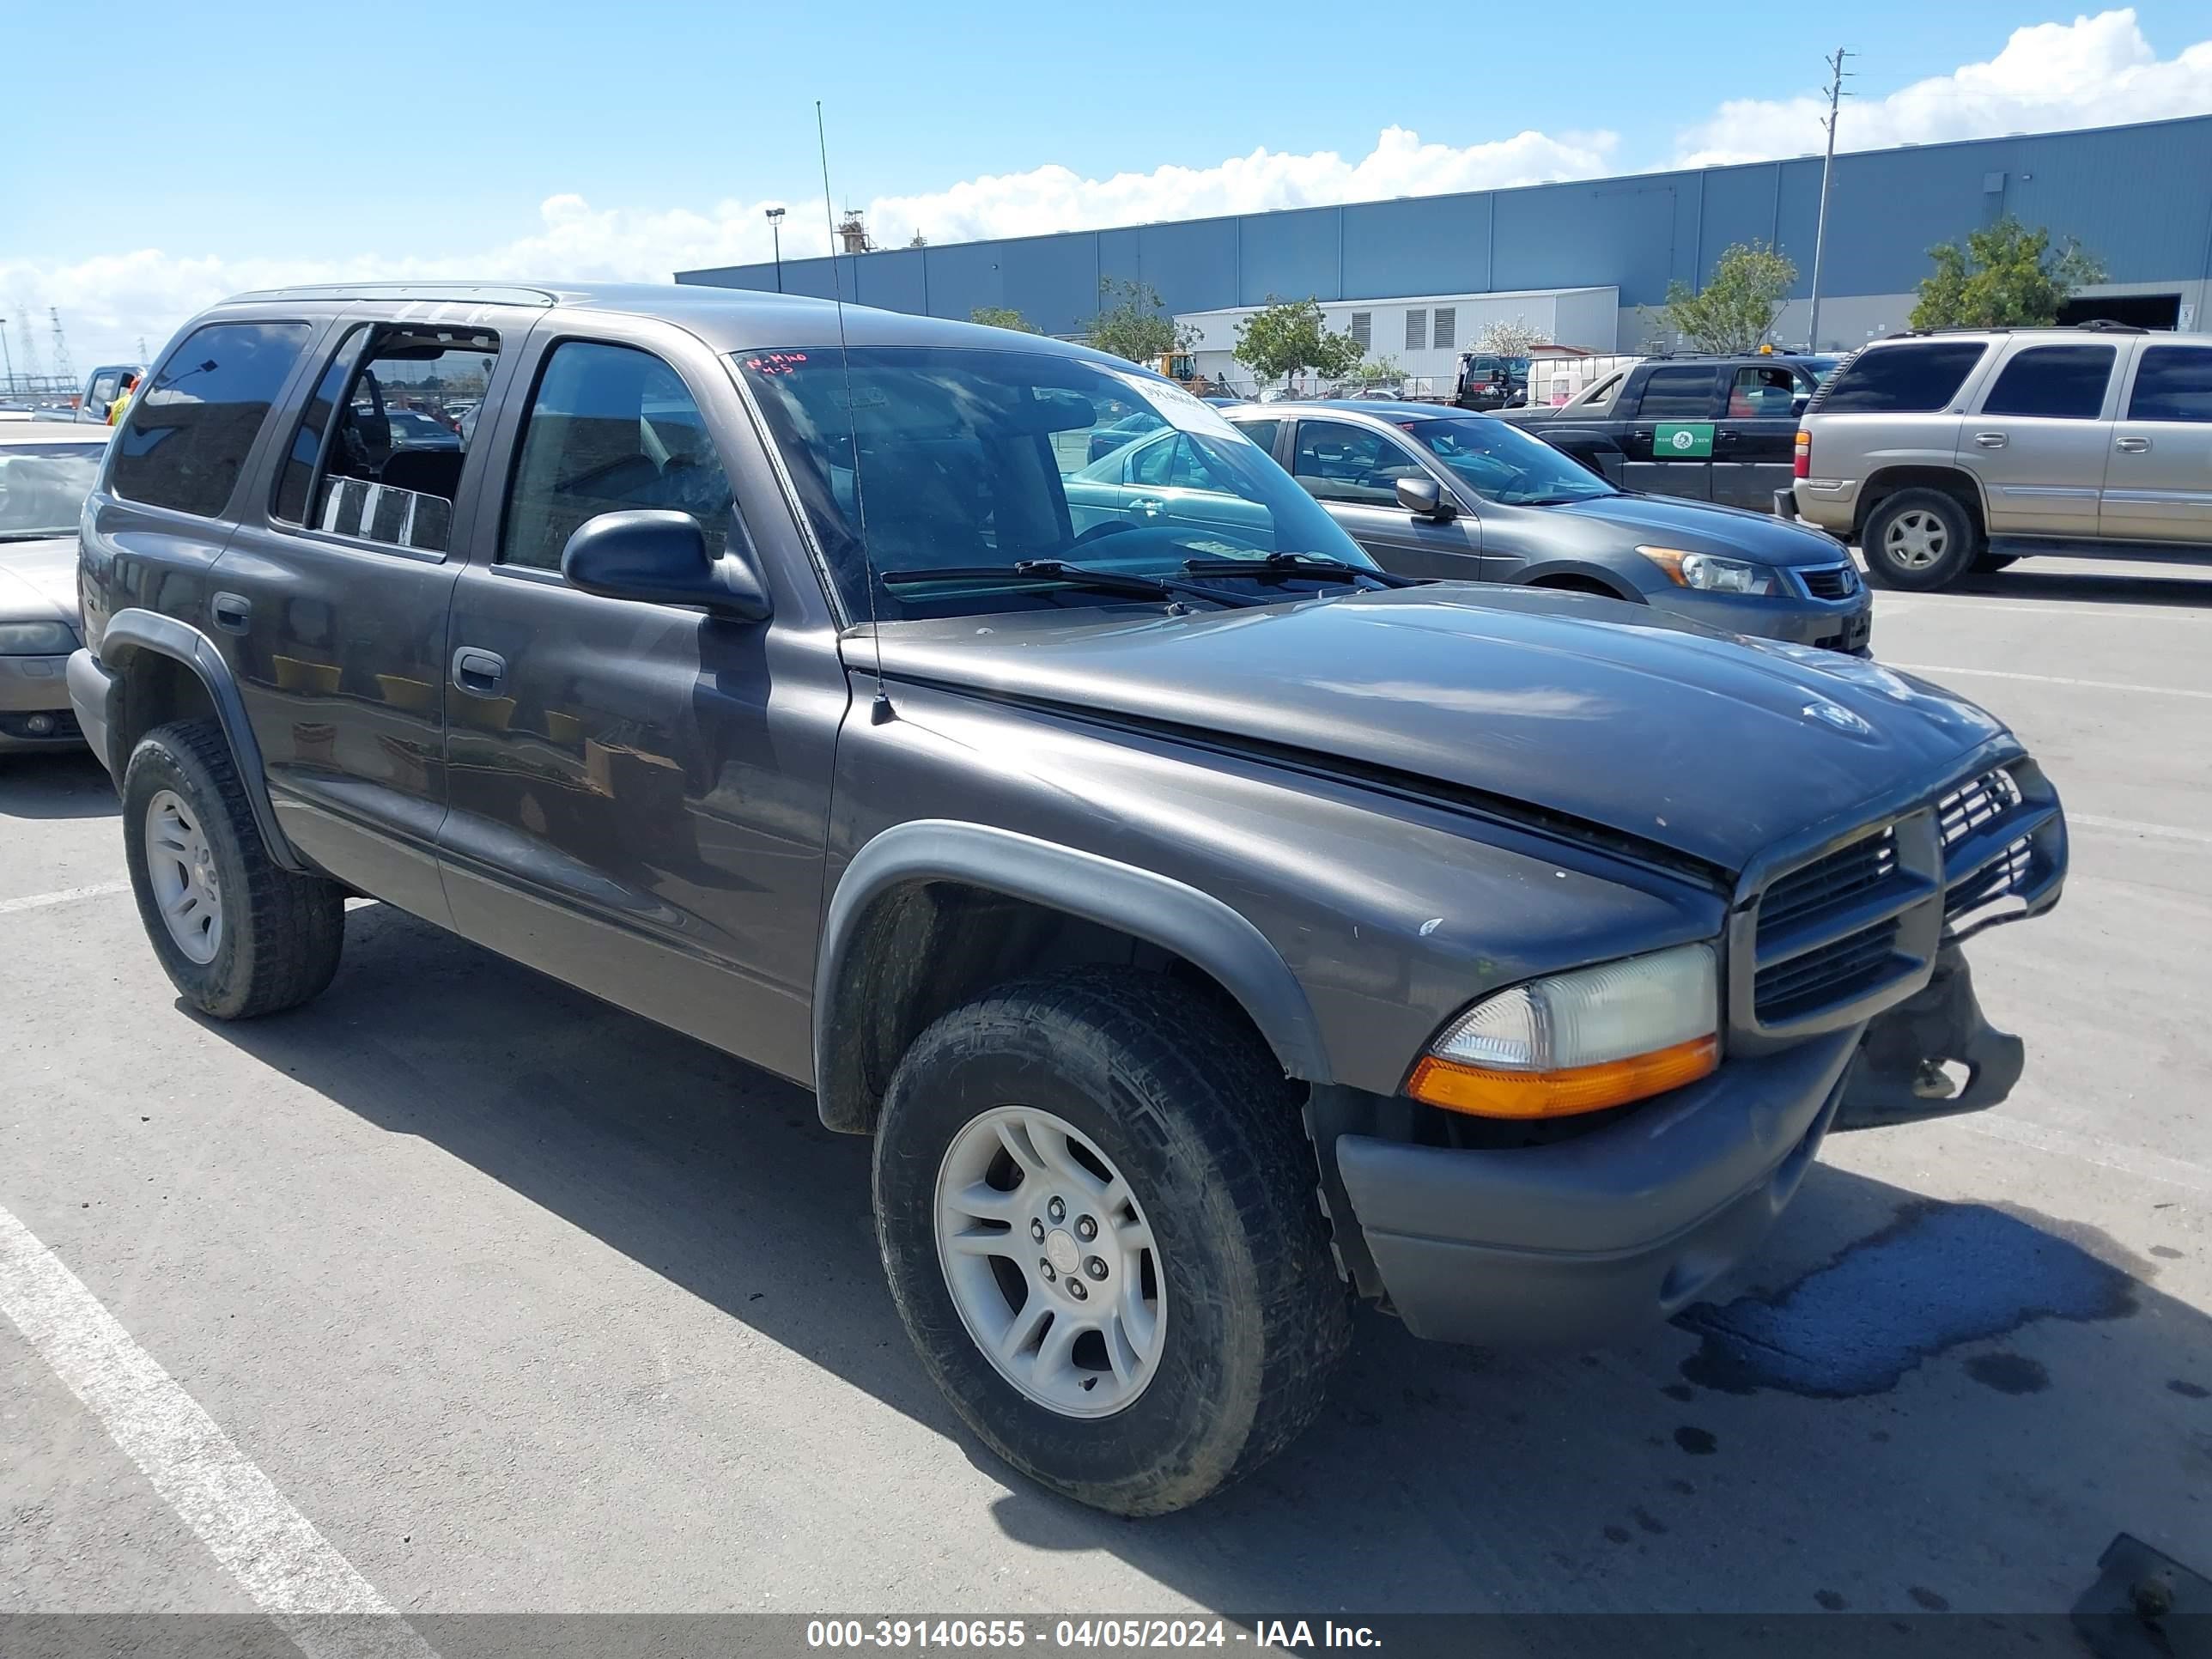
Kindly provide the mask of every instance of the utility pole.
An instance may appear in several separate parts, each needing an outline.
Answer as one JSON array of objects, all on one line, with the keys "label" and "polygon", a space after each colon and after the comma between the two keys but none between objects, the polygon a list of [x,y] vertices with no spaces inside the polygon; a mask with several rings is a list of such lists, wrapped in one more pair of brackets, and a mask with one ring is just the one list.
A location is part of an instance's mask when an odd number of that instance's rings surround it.
[{"label": "utility pole", "polygon": [[5,334],[6,319],[0,316],[0,367],[4,367],[4,382],[0,382],[7,390],[13,391],[15,380],[12,366],[12,354],[8,350]]},{"label": "utility pole", "polygon": [[50,307],[49,313],[55,362],[55,373],[67,384],[74,385],[76,378],[58,307]]},{"label": "utility pole", "polygon": [[1816,353],[1820,348],[1818,331],[1823,256],[1840,98],[1845,94],[1842,85],[1847,73],[1844,67],[1849,52],[1840,46],[1826,62],[1832,71],[1829,86],[1830,110],[1824,122],[1827,136],[1818,211],[1808,347]]}]

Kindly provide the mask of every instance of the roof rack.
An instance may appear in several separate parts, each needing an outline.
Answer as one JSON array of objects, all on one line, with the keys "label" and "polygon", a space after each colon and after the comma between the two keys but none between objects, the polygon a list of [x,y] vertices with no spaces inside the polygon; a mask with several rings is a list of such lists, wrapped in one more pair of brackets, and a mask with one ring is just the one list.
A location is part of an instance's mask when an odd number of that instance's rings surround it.
[{"label": "roof rack", "polygon": [[1894,331],[1881,337],[1887,339],[1928,337],[1954,334],[2008,334],[2018,331],[2069,330],[2130,335],[2146,335],[2153,330],[2100,318],[2074,324],[2002,325],[1952,325],[1930,329],[1910,329]]}]

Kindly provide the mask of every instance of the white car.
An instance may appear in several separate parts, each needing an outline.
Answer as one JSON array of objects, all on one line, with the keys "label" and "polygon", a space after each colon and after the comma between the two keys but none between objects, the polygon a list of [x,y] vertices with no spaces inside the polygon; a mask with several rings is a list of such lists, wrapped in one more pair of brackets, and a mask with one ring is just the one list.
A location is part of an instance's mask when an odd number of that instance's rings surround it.
[{"label": "white car", "polygon": [[76,744],[82,740],[70,708],[64,677],[66,659],[81,642],[76,578],[78,518],[95,480],[111,435],[109,429],[47,422],[23,422],[0,426],[0,754]]}]

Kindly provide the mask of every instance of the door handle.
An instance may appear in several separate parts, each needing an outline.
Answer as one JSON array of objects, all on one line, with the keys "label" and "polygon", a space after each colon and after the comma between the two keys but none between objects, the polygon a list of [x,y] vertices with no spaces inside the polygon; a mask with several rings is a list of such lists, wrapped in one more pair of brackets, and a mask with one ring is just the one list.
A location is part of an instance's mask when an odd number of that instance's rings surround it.
[{"label": "door handle", "polygon": [[1716,441],[1721,443],[1732,443],[1738,441],[1740,434],[1734,430],[1723,430],[1716,434]]},{"label": "door handle", "polygon": [[455,652],[452,664],[452,678],[454,684],[463,691],[480,697],[497,695],[507,665],[499,654],[478,648],[464,647]]},{"label": "door handle", "polygon": [[244,597],[230,592],[217,592],[210,597],[210,611],[216,625],[226,631],[242,634],[249,629],[252,608],[250,601]]},{"label": "door handle", "polygon": [[2124,436],[2117,440],[2116,447],[2118,452],[2131,454],[2140,454],[2150,451],[2153,447],[2152,440],[2147,437],[2135,436]]},{"label": "door handle", "polygon": [[1654,437],[1656,428],[1632,428],[1630,434],[1632,440],[1649,441]]},{"label": "door handle", "polygon": [[2001,433],[1979,433],[1975,435],[1974,441],[1978,447],[1988,449],[1998,449],[2006,447],[2008,441],[2007,434]]},{"label": "door handle", "polygon": [[1128,505],[1131,512],[1141,514],[1148,516],[1156,515],[1164,511],[1166,501],[1162,498],[1138,497],[1131,500]]}]

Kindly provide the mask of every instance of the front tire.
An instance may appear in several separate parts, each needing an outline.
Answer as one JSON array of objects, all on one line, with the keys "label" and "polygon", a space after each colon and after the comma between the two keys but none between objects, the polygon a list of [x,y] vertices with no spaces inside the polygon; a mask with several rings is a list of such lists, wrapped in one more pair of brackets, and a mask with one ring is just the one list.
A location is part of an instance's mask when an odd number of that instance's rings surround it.
[{"label": "front tire", "polygon": [[1260,1465],[1289,1442],[1316,1414],[1350,1334],[1348,1295],[1335,1273],[1315,1193],[1317,1176],[1294,1092],[1257,1038],[1199,993],[1147,972],[1087,969],[1006,987],[941,1018],[914,1043],[892,1077],[876,1140],[874,1191],[879,1242],[895,1302],[927,1369],[967,1425],[1014,1468],[1077,1501],[1126,1516],[1157,1515],[1186,1507]]},{"label": "front tire", "polygon": [[1877,586],[1911,592],[1931,592],[1949,586],[1971,568],[1982,549],[1974,519],[1958,498],[1937,489],[1910,489],[1884,497],[1868,516],[1860,537],[1869,581]]},{"label": "front tire", "polygon": [[336,973],[343,942],[343,893],[329,880],[286,872],[270,860],[220,725],[199,719],[161,726],[140,739],[126,765],[121,792],[127,860],[142,921],[158,959],[184,1000],[210,1016],[226,1020],[252,1018],[296,1006],[320,994]]}]

